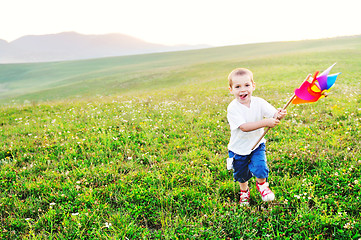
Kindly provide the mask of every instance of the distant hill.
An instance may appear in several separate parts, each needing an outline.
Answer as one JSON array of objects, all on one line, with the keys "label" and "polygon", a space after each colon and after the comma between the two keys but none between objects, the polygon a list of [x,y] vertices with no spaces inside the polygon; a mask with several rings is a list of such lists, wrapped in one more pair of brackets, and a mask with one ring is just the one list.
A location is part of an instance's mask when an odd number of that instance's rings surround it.
[{"label": "distant hill", "polygon": [[[38,63],[0,64],[0,105],[27,102],[35,102],[71,99],[81,99],[96,96],[105,96],[142,93],[142,98],[147,98],[147,91],[166,89],[173,87],[187,87],[191,89],[206,86],[218,86],[223,95],[227,93],[226,77],[231,70],[240,66],[252,69],[257,77],[257,89],[260,90],[264,81],[275,81],[280,85],[285,84],[290,86],[289,91],[293,90],[307,74],[317,70],[322,70],[336,62],[338,62],[333,71],[342,72],[343,82],[347,81],[348,87],[344,91],[354,91],[355,97],[359,96],[361,69],[359,68],[361,60],[361,36],[301,41],[250,44],[163,53],[144,54],[84,60]],[[275,95],[279,94],[278,85],[272,84],[263,91],[270,91]],[[349,68],[356,69],[351,74]],[[172,95],[172,90],[168,94]]]},{"label": "distant hill", "polygon": [[0,63],[13,63],[44,62],[74,60],[119,56],[140,54],[149,53],[174,51],[196,49],[210,47],[205,45],[182,45],[170,46],[151,43],[129,36],[122,34],[88,35],[85,35],[74,32],[65,32],[63,33],[44,35],[31,35],[22,37],[9,43],[0,39]]}]

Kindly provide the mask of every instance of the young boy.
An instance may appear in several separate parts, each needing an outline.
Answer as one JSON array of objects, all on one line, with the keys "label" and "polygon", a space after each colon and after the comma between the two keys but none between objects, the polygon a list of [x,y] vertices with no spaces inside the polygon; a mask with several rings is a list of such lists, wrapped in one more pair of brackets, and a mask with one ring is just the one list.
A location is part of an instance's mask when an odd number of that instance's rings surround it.
[{"label": "young boy", "polygon": [[268,127],[272,128],[279,124],[281,119],[286,115],[286,110],[279,109],[277,110],[265,100],[261,98],[251,96],[255,88],[255,83],[253,79],[253,74],[250,70],[243,68],[237,68],[230,73],[228,78],[229,82],[229,89],[235,98],[229,105],[227,109],[227,118],[230,125],[231,133],[230,141],[228,146],[229,154],[229,158],[233,158],[234,179],[239,182],[241,192],[240,195],[240,205],[249,205],[250,193],[248,185],[248,180],[255,176],[257,189],[260,193],[263,201],[271,201],[275,199],[275,195],[270,189],[267,181],[269,172],[265,152],[265,139],[263,138],[253,151],[251,149],[263,133],[263,128]]}]

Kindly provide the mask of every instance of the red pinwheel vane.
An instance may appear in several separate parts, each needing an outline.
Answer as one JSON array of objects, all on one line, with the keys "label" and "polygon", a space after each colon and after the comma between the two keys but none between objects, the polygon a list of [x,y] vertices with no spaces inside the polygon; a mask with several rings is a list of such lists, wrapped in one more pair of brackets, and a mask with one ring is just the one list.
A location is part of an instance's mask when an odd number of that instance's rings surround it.
[{"label": "red pinwheel vane", "polygon": [[[333,86],[335,82],[337,77],[340,73],[328,75],[332,68],[336,63],[335,63],[319,75],[319,71],[316,71],[314,75],[309,74],[300,87],[296,89],[293,95],[283,108],[286,109],[290,103],[297,104],[317,102],[319,99],[328,95],[329,89]],[[252,150],[254,149],[266,134],[270,128],[267,128],[256,144],[253,146]]]}]

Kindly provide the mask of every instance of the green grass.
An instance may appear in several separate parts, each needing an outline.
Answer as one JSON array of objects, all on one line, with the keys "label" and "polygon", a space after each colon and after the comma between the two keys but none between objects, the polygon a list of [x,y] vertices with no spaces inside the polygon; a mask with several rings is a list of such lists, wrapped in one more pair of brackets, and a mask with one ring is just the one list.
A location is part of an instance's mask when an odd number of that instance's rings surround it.
[{"label": "green grass", "polygon": [[[256,239],[361,239],[360,207],[361,171],[360,131],[361,49],[359,38],[247,45],[196,51],[72,62],[10,65],[0,65],[2,76],[13,71],[12,80],[19,69],[26,69],[24,77],[14,81],[14,92],[19,90],[31,71],[35,79],[43,78],[34,92],[12,98],[5,98],[1,109],[0,194],[0,238],[5,239]],[[251,205],[243,209],[238,204],[238,184],[233,182],[232,173],[226,170],[227,146],[230,134],[226,117],[226,109],[232,98],[227,89],[227,74],[236,67],[249,67],[254,73],[257,87],[253,95],[262,97],[277,107],[282,107],[308,73],[325,69],[337,61],[332,73],[342,72],[328,97],[314,104],[292,105],[288,108],[288,114],[281,124],[268,133],[267,154],[270,170],[270,184],[277,196],[274,203],[263,203],[251,180]],[[22,104],[25,99],[34,104]],[[9,84],[4,76],[1,83]],[[41,88],[47,84],[52,87]]]}]

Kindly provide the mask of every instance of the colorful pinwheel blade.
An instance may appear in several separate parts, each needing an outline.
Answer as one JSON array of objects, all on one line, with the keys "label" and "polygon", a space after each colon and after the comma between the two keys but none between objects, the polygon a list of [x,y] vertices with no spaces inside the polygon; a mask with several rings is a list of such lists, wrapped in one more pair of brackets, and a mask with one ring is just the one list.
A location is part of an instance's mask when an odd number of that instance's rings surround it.
[{"label": "colorful pinwheel blade", "polygon": [[326,90],[324,89],[329,89],[327,88],[328,84],[327,83],[328,75],[332,68],[336,63],[333,64],[333,65],[328,68],[316,78],[317,81],[319,85],[321,91]]},{"label": "colorful pinwheel blade", "polygon": [[328,75],[327,80],[327,88],[325,89],[329,90],[334,84],[337,78],[340,73],[335,73],[337,74]]},{"label": "colorful pinwheel blade", "polygon": [[295,90],[295,95],[299,98],[303,100],[309,101],[313,101],[317,96],[311,89],[311,87],[313,87],[312,83],[305,81],[299,88]]},{"label": "colorful pinwheel blade", "polygon": [[304,100],[296,96],[292,101],[292,104],[296,104],[309,103],[319,101],[317,100],[321,97],[317,97],[311,100]]}]

